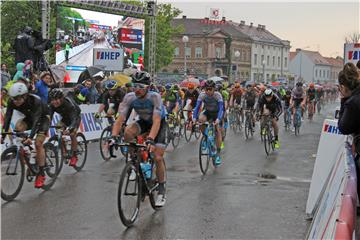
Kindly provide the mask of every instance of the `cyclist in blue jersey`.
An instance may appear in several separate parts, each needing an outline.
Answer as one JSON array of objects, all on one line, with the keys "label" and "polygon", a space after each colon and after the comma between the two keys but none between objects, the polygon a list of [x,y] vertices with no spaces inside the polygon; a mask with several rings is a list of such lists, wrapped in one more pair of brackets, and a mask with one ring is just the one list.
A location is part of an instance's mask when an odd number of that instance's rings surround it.
[{"label": "cyclist in blue jersey", "polygon": [[119,110],[119,115],[113,127],[112,134],[113,138],[118,138],[122,126],[126,121],[128,114],[133,110],[138,114],[139,120],[125,128],[124,138],[126,142],[134,140],[137,136],[145,133],[149,133],[146,142],[150,151],[154,153],[154,157],[157,165],[157,176],[159,183],[158,196],[155,203],[156,206],[161,207],[165,205],[166,199],[165,179],[166,171],[163,156],[166,148],[165,137],[166,132],[165,111],[162,102],[161,97],[158,93],[148,90],[150,83],[150,75],[145,72],[137,72],[133,77],[134,91],[125,95],[124,100],[120,103]]},{"label": "cyclist in blue jersey", "polygon": [[[205,92],[200,93],[197,102],[195,109],[193,113],[193,119],[195,122],[199,120],[200,124],[209,121],[214,121],[216,128],[216,133],[217,131],[216,137],[217,155],[215,161],[216,166],[221,164],[221,159],[220,155],[222,139],[221,128],[220,124],[222,120],[224,113],[224,106],[223,99],[221,93],[214,90],[216,86],[215,82],[211,80],[207,80],[205,84]],[[204,102],[204,110],[200,115],[200,108],[202,105]],[[200,126],[203,133],[204,131],[204,126]]]}]

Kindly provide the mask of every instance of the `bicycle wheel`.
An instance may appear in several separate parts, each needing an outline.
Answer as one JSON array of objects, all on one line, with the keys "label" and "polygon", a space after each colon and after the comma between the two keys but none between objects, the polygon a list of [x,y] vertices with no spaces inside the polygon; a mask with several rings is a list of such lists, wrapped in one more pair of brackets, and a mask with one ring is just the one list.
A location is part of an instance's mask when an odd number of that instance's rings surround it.
[{"label": "bicycle wheel", "polygon": [[192,127],[190,128],[191,125],[190,122],[186,122],[185,124],[184,131],[185,140],[188,142],[192,141],[191,140],[192,135],[193,133],[193,129]]},{"label": "bicycle wheel", "polygon": [[203,136],[201,139],[199,149],[199,159],[200,169],[202,173],[203,174],[205,175],[207,171],[209,166],[210,156],[210,150],[208,144],[208,142],[206,136]]},{"label": "bicycle wheel", "polygon": [[109,141],[112,135],[111,128],[110,126],[103,130],[101,134],[99,144],[100,142],[100,151],[102,158],[106,161],[110,160],[111,156],[110,155],[110,150],[108,144],[108,139]]},{"label": "bicycle wheel", "polygon": [[1,198],[6,201],[11,201],[17,197],[21,190],[24,182],[25,172],[25,167],[24,165],[17,156],[17,148],[15,146],[5,149],[1,156]]},{"label": "bicycle wheel", "polygon": [[140,194],[141,190],[141,180],[138,171],[137,167],[132,162],[128,162],[125,166],[121,174],[120,179],[118,190],[118,197],[117,202],[119,215],[122,222],[126,227],[131,227],[137,218],[139,211],[141,196]]},{"label": "bicycle wheel", "polygon": [[199,126],[200,125],[196,125],[194,126],[193,127],[193,131],[196,139],[199,139],[201,136],[201,132]]},{"label": "bicycle wheel", "polygon": [[58,136],[55,135],[51,137],[47,142],[51,143],[55,148],[55,150],[57,153],[58,158],[58,162],[59,164],[57,169],[58,171],[57,175],[59,175],[63,167],[64,161],[64,152],[63,152],[61,144],[59,146]]},{"label": "bicycle wheel", "polygon": [[75,170],[79,172],[84,166],[87,159],[87,142],[85,137],[82,132],[78,132],[76,137],[77,143],[77,156],[78,160],[75,166],[74,167]]},{"label": "bicycle wheel", "polygon": [[251,131],[252,133],[251,125],[250,127],[251,123],[248,118],[249,117],[246,117],[245,124],[245,128],[244,130],[246,139],[249,139],[250,137],[251,132],[250,134]]},{"label": "bicycle wheel", "polygon": [[181,126],[176,123],[177,124],[174,124],[173,134],[172,143],[174,149],[178,147],[180,141],[181,133],[180,135],[181,131]]},{"label": "bicycle wheel", "polygon": [[55,147],[50,143],[49,142],[44,144],[45,156],[45,167],[44,171],[47,176],[43,186],[42,189],[46,191],[50,189],[54,184],[58,175],[58,169],[59,163],[57,151]]},{"label": "bicycle wheel", "polygon": [[264,142],[264,146],[266,155],[269,155],[271,150],[271,139],[269,137],[269,129],[270,128],[266,127],[265,134],[263,137]]}]

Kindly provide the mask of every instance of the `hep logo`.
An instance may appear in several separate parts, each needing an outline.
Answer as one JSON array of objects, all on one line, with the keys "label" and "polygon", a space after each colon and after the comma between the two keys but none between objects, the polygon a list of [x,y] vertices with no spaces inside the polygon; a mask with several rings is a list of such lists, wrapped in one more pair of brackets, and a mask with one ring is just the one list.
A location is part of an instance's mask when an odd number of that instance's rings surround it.
[{"label": "hep logo", "polygon": [[323,131],[329,133],[333,134],[337,134],[341,135],[342,134],[339,129],[338,127],[327,124],[325,124],[324,129]]},{"label": "hep logo", "polygon": [[117,60],[120,56],[121,55],[120,52],[99,52],[101,51],[97,52],[96,57],[97,60]]}]

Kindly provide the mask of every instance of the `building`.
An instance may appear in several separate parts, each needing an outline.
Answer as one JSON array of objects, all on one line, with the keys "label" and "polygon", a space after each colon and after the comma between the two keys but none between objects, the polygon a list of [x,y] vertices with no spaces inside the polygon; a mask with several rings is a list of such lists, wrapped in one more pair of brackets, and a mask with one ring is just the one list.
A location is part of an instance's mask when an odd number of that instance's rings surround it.
[{"label": "building", "polygon": [[[185,54],[186,56],[186,64],[187,74],[203,74],[209,76],[219,76],[226,75],[233,79],[244,81],[250,79],[251,63],[251,39],[246,35],[239,31],[224,18],[220,21],[210,20],[208,18],[202,19],[190,19],[184,16],[180,19],[174,19],[172,23],[174,27],[182,26],[184,30],[183,34],[174,37],[173,42],[175,46],[174,57],[173,62],[169,65],[160,70],[163,72],[176,73],[184,73],[185,65]],[[183,36],[187,36],[189,40],[186,44],[182,41]]]},{"label": "building", "polygon": [[239,23],[231,22],[237,29],[239,31],[251,38],[251,80],[257,82],[268,82],[273,81],[282,77],[287,77],[289,74],[288,66],[289,62],[289,58],[290,42],[279,38],[266,29],[266,26],[258,24],[257,28],[252,22],[247,26],[244,20]]},{"label": "building", "polygon": [[327,83],[336,83],[338,73],[341,69],[343,64],[342,59],[326,58],[322,56],[319,52],[315,51],[311,51],[299,49],[296,49],[296,52],[290,53],[291,58],[290,63],[290,71],[294,76],[296,80],[301,80],[307,83],[313,82],[322,84]]}]

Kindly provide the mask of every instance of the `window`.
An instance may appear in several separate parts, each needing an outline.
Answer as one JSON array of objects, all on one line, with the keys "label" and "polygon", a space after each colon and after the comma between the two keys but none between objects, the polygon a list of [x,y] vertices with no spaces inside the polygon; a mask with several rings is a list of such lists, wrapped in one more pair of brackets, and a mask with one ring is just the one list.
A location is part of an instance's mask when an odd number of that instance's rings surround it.
[{"label": "window", "polygon": [[270,76],[269,74],[266,74],[266,80],[269,80]]},{"label": "window", "polygon": [[190,58],[191,56],[191,48],[190,47],[186,47],[185,52],[186,58]]},{"label": "window", "polygon": [[255,44],[255,48],[259,47],[257,46],[259,45]]},{"label": "window", "polygon": [[254,54],[254,65],[257,65],[257,56],[258,58],[257,54]]},{"label": "window", "polygon": [[319,70],[319,77],[322,77],[322,72],[323,71]]},{"label": "window", "polygon": [[275,56],[273,56],[273,61],[272,59],[273,64],[272,64],[274,68],[275,64]]},{"label": "window", "polygon": [[217,47],[215,49],[216,58],[221,58],[221,48]]},{"label": "window", "polygon": [[249,51],[247,51],[247,61],[251,62],[251,52]]},{"label": "window", "polygon": [[315,71],[315,77],[317,77],[318,73],[317,68]]},{"label": "window", "polygon": [[202,47],[196,47],[195,50],[195,58],[202,58]]},{"label": "window", "polygon": [[287,60],[288,60],[286,56],[285,58],[284,67],[287,68]]},{"label": "window", "polygon": [[269,66],[270,60],[270,56],[267,56],[267,66]]},{"label": "window", "polygon": [[262,49],[264,49],[264,45],[262,45]]},{"label": "window", "polygon": [[176,47],[174,50],[174,56],[177,57],[179,56],[179,47]]},{"label": "window", "polygon": [[253,81],[256,81],[257,79],[257,74],[255,73],[253,73]]},{"label": "window", "polygon": [[280,57],[278,57],[278,66],[279,68],[281,63],[280,62]]},{"label": "window", "polygon": [[268,50],[270,50],[270,46],[268,46]]},{"label": "window", "polygon": [[327,74],[328,79],[330,77],[330,73],[328,69]]},{"label": "window", "polygon": [[261,64],[264,64],[264,55],[261,55]]}]

